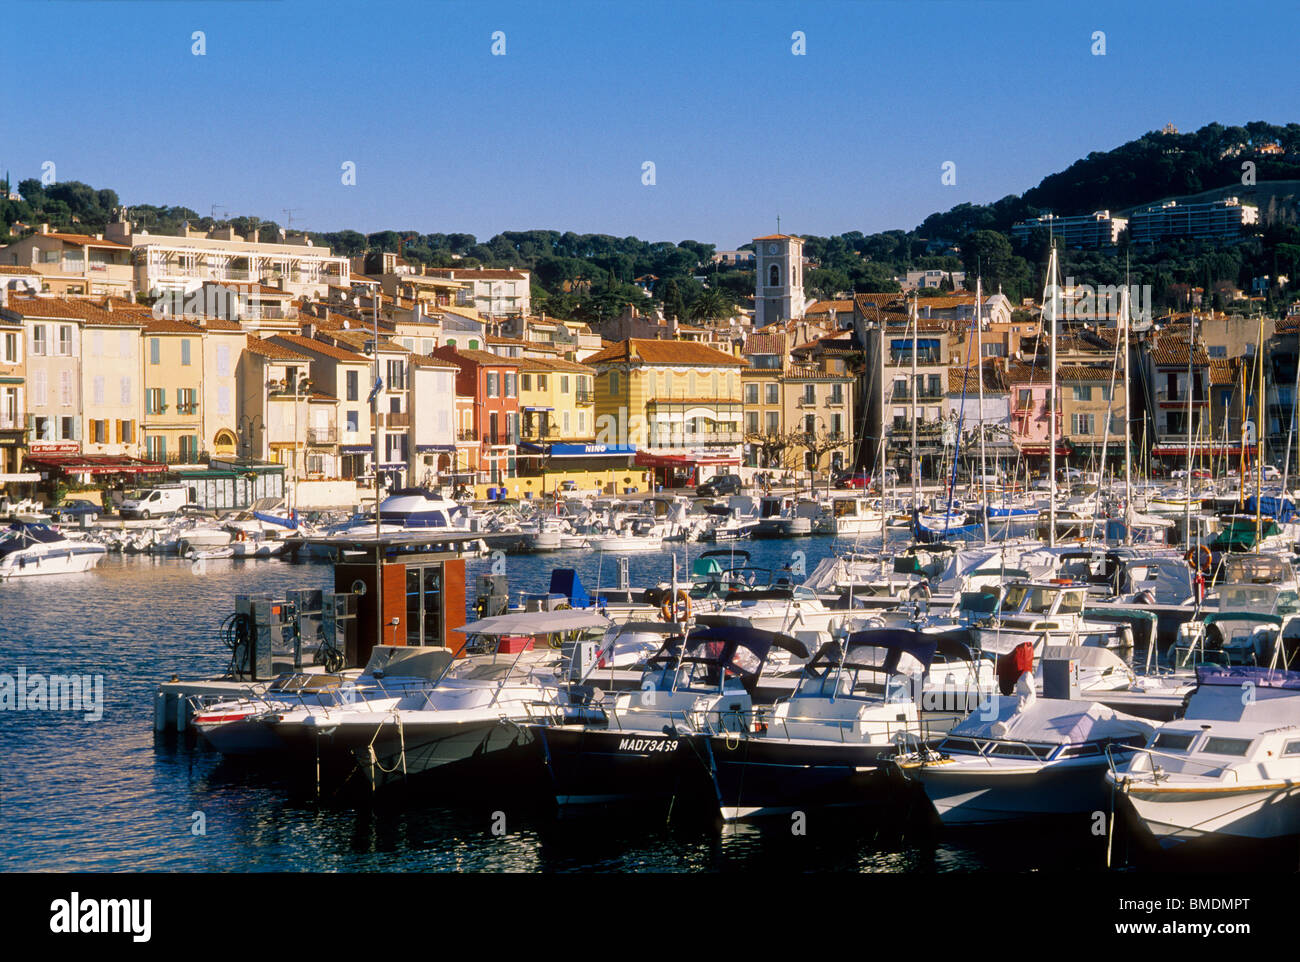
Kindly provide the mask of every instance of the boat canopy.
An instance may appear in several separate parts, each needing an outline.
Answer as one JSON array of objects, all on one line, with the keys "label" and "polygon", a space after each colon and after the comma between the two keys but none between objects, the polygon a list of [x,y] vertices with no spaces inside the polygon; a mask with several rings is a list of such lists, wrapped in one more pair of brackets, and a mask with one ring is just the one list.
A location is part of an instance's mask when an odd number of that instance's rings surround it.
[{"label": "boat canopy", "polygon": [[552,611],[539,611],[495,616],[469,623],[454,630],[470,634],[495,636],[514,635],[532,636],[588,629],[603,629],[609,626],[610,620],[597,612],[568,609]]},{"label": "boat canopy", "polygon": [[1271,727],[1294,726],[1297,718],[1296,693],[1300,691],[1300,672],[1249,666],[1219,666],[1199,665],[1197,669],[1197,687],[1190,697],[1184,715],[1185,721],[1247,721]]},{"label": "boat canopy", "polygon": [[646,664],[650,667],[693,664],[705,666],[705,683],[713,684],[719,668],[738,675],[747,686],[756,681],[771,650],[778,647],[800,658],[808,658],[807,646],[800,640],[790,635],[746,626],[710,625],[690,632],[685,636],[675,636],[667,639],[662,647]]},{"label": "boat canopy", "polygon": [[1149,721],[1117,712],[1103,705],[1091,701],[1040,698],[1022,706],[1020,697],[994,695],[950,731],[951,736],[957,737],[1051,744],[1076,744],[1095,741],[1128,740],[1137,737],[1149,738],[1156,728]]}]

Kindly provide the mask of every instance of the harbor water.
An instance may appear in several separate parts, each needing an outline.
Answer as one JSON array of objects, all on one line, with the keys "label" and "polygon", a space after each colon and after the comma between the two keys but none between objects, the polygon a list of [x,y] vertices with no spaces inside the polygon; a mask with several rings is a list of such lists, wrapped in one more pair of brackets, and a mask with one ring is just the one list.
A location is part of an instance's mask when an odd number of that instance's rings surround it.
[{"label": "harbor water", "polygon": [[[0,583],[0,673],[101,676],[104,686],[99,711],[12,710],[0,712],[0,827],[5,837],[0,866],[9,871],[750,871],[759,868],[921,873],[980,869],[1105,871],[1105,841],[1085,825],[1045,828],[1051,838],[1035,843],[1032,826],[1006,833],[947,834],[916,812],[876,811],[809,812],[801,825],[784,816],[752,825],[726,826],[690,813],[595,812],[571,816],[525,806],[511,795],[467,805],[400,794],[371,804],[307,797],[272,771],[249,769],[180,736],[153,733],[153,693],[160,680],[220,674],[230,657],[216,630],[239,594],[331,587],[332,570],[328,563],[220,560],[199,563],[144,555],[116,555],[88,574]],[[503,558],[513,601],[524,591],[545,591],[553,567],[575,567],[589,590],[616,583],[618,566],[614,556],[571,551]],[[827,537],[739,544],[755,566],[811,570],[829,553],[855,547]],[[690,560],[714,545],[678,545],[662,552],[628,556],[631,584],[653,584],[670,577],[672,550],[685,580]],[[489,556],[467,564],[468,589],[495,564]]]}]

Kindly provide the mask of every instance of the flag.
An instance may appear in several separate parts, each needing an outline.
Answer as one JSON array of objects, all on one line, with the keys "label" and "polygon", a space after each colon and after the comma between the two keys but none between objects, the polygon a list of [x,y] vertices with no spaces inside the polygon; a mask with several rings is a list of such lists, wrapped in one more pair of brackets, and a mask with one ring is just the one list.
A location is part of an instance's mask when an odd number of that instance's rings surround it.
[{"label": "flag", "polygon": [[383,382],[382,377],[377,377],[374,385],[366,401],[373,404],[376,398],[383,388]]}]

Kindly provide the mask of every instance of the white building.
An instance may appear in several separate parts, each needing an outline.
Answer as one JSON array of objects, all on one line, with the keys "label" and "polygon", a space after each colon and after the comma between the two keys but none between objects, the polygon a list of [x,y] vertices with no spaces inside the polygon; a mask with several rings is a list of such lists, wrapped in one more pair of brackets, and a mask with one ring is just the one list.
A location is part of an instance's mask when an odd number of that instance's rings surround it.
[{"label": "white building", "polygon": [[471,284],[473,304],[480,313],[499,316],[528,315],[531,310],[530,272],[521,270],[441,268],[428,270],[428,277],[442,277]]}]

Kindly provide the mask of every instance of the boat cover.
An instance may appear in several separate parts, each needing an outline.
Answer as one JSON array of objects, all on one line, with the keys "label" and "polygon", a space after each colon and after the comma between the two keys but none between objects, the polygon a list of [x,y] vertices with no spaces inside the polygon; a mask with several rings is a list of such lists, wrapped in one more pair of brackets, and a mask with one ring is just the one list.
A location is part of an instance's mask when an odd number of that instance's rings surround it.
[{"label": "boat cover", "polygon": [[1149,737],[1156,728],[1149,721],[1121,713],[1092,701],[1038,698],[1022,706],[1021,698],[1012,696],[991,696],[988,702],[984,703],[950,731],[952,737],[1011,740],[1045,744],[1073,744],[1110,739],[1123,739],[1139,736]]},{"label": "boat cover", "polygon": [[500,615],[473,622],[454,629],[467,634],[498,635],[519,635],[530,636],[588,629],[604,629],[611,623],[609,619],[597,612],[572,609],[551,611],[539,611]]}]

